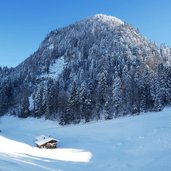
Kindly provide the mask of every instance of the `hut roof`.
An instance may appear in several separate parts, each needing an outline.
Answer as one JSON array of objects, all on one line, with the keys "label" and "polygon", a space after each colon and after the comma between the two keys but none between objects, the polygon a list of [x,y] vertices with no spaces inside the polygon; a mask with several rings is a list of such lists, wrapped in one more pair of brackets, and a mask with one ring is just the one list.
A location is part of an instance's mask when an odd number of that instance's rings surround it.
[{"label": "hut roof", "polygon": [[35,143],[40,146],[49,142],[53,140],[54,141],[58,142],[60,140],[58,140],[54,138],[43,135],[41,135],[34,138],[36,139]]}]

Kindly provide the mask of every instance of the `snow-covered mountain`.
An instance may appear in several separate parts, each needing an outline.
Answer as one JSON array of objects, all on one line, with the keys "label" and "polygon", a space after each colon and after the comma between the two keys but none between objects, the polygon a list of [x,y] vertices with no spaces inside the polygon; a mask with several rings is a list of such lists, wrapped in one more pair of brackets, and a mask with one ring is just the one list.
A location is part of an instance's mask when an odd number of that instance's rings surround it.
[{"label": "snow-covered mountain", "polygon": [[[171,171],[171,152],[170,154],[171,146],[171,107],[161,112],[144,114],[138,116],[121,118],[104,122],[104,121],[97,122],[81,125],[61,127],[54,121],[44,120],[43,118],[39,119],[32,118],[22,119],[10,116],[2,116],[0,122],[0,128],[2,131],[0,134],[0,170],[3,171],[78,171],[115,171],[113,170],[122,171]],[[55,149],[39,149],[35,147],[34,140],[36,136],[41,135],[39,134],[50,135],[59,139],[59,148]]]},{"label": "snow-covered mountain", "polygon": [[137,29],[114,17],[98,14],[63,28],[57,29],[49,33],[41,44],[37,51],[15,68],[0,68],[0,102],[0,115],[8,113],[22,117],[32,116],[39,117],[44,116],[50,119],[57,119],[61,124],[78,123],[83,120],[87,122],[93,119],[109,119],[128,114],[138,114],[141,112],[162,110],[165,106],[171,104],[171,49],[164,45],[159,47],[142,36]]}]

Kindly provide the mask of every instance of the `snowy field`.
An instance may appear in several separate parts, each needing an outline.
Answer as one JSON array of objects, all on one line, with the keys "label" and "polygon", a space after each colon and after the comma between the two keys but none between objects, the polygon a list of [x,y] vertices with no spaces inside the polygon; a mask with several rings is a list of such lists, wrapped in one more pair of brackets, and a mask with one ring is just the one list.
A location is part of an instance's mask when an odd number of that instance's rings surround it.
[{"label": "snowy field", "polygon": [[[0,171],[171,171],[171,107],[159,113],[150,113],[132,117],[128,117],[107,121],[103,121],[95,122],[83,125],[60,127],[53,121],[46,121],[43,119],[36,119],[32,118],[24,119],[20,119],[10,116],[0,117],[0,128],[2,131],[0,134]],[[59,147],[58,149],[39,149],[34,146],[34,138],[40,134],[50,135],[60,140]]]}]

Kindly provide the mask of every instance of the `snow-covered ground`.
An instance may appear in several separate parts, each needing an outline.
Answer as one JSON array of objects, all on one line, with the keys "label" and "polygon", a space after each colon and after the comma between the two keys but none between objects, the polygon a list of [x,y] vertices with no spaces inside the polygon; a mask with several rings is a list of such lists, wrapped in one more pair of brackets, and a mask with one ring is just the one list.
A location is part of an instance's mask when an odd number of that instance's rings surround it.
[{"label": "snow-covered ground", "polygon": [[[171,107],[162,112],[145,114],[133,117],[128,117],[107,121],[102,121],[81,125],[61,127],[55,122],[42,119],[36,119],[32,118],[24,119],[20,119],[9,116],[0,117],[0,128],[2,131],[0,134],[0,171],[79,171],[156,171],[171,171]],[[59,149],[39,149],[34,146],[34,138],[40,134],[50,135],[60,140]]]},{"label": "snow-covered ground", "polygon": [[50,65],[49,69],[49,73],[47,74],[42,74],[41,77],[46,78],[50,78],[57,79],[64,69],[64,68],[66,64],[64,58],[64,56],[62,56],[57,59],[56,60],[54,64]]}]

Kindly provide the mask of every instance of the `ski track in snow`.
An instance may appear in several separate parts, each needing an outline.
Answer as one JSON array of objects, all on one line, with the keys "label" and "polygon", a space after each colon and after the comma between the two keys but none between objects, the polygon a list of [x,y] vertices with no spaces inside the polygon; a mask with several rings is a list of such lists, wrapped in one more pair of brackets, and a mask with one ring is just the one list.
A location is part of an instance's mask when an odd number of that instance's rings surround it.
[{"label": "ski track in snow", "polygon": [[[161,112],[144,114],[133,117],[128,117],[107,121],[92,122],[87,124],[73,125],[62,127],[58,125],[55,121],[44,120],[43,118],[39,119],[32,118],[22,119],[10,116],[4,116],[0,118],[0,128],[2,131],[0,134],[0,171],[56,171],[105,171],[153,171],[151,170],[160,171],[171,171],[171,108],[168,108]],[[38,149],[34,144],[34,138],[40,134],[50,135],[60,140],[59,147],[58,149]]]}]

